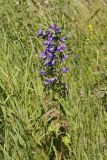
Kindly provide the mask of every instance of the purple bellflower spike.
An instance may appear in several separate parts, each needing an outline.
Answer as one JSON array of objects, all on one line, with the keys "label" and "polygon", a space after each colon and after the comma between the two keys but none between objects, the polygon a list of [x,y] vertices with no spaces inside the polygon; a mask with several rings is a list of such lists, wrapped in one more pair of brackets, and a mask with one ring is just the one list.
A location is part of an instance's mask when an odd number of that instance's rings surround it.
[{"label": "purple bellflower spike", "polygon": [[[40,55],[41,61],[41,69],[38,71],[45,86],[47,91],[53,89],[51,90],[56,90],[56,87],[59,87],[58,91],[59,93],[62,89],[59,83],[60,82],[62,81],[61,78],[62,77],[64,73],[68,72],[68,68],[67,68],[63,66],[63,62],[68,59],[69,54],[64,52],[64,51],[66,48],[65,42],[65,38],[62,36],[61,32],[61,28],[58,26],[54,24],[52,24],[45,30],[41,30],[43,29],[38,30],[38,37],[41,37],[43,40],[44,50]],[[50,87],[47,86],[50,85]],[[61,93],[62,95],[62,92]]]},{"label": "purple bellflower spike", "polygon": [[64,73],[68,72],[68,68],[64,67],[61,69],[63,73]]}]

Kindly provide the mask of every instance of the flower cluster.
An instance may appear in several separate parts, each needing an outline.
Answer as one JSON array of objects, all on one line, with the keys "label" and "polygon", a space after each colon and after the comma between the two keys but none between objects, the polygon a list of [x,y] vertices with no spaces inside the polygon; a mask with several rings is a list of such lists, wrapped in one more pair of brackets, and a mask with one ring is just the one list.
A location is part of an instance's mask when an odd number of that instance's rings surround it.
[{"label": "flower cluster", "polygon": [[62,37],[61,28],[56,25],[51,25],[45,30],[39,29],[37,35],[37,36],[42,38],[43,39],[44,51],[39,55],[41,60],[41,69],[39,70],[39,74],[42,78],[45,86],[49,85],[48,86],[61,83],[61,80],[62,74],[68,72],[68,68],[67,68],[63,66],[64,62],[68,59],[68,54],[65,53],[66,46],[64,42],[65,42],[65,38]]}]

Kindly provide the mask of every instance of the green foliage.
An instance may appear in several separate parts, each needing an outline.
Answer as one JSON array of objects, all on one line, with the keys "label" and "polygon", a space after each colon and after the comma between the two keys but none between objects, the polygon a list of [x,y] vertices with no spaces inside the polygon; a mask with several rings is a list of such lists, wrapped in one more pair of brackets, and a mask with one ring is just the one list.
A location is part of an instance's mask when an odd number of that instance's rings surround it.
[{"label": "green foliage", "polygon": [[[107,3],[103,0],[88,1],[82,0],[79,1],[75,0],[27,0],[1,0],[0,3],[0,76],[0,160],[48,160],[52,147],[54,148],[52,140],[47,154],[44,152],[43,145],[41,142],[45,137],[53,132],[53,129],[57,134],[59,121],[54,124],[50,124],[49,128],[45,128],[44,113],[44,109],[47,110],[47,106],[53,105],[50,100],[44,101],[43,87],[40,79],[38,75],[39,62],[37,53],[41,52],[40,41],[36,36],[37,29],[46,27],[50,24],[55,23],[62,27],[67,40],[67,45],[70,52],[72,51],[70,59],[67,65],[69,66],[69,73],[62,79],[69,84],[69,95],[67,99],[56,99],[62,107],[63,106],[68,124],[68,134],[62,138],[63,143],[69,148],[71,160],[107,160],[107,128],[106,124],[107,120],[107,57],[107,49]],[[57,160],[61,160],[61,153],[57,154]],[[74,59],[74,54],[77,54],[77,59]],[[66,160],[67,156],[63,157]]]}]

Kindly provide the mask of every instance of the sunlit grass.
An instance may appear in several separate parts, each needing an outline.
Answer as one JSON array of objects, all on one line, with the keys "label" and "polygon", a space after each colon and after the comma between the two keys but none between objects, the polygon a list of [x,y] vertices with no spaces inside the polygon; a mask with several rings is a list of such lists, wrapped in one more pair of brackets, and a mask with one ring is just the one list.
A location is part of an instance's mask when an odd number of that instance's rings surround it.
[{"label": "sunlit grass", "polygon": [[[107,119],[107,66],[107,58],[106,54],[107,50],[107,37],[106,33],[107,27],[107,3],[102,0],[93,1],[87,0],[88,1],[82,0],[79,1],[75,0],[58,0],[46,1],[42,0],[38,1],[34,0],[25,1],[9,0],[1,0],[0,5],[0,81],[0,160],[41,160],[45,159],[48,160],[48,152],[47,156],[40,145],[41,139],[44,135],[44,131],[40,117],[41,115],[41,106],[46,106],[44,99],[43,87],[39,77],[38,76],[38,64],[39,66],[38,54],[42,49],[40,46],[40,41],[36,38],[36,33],[39,28],[47,27],[50,23],[55,23],[62,27],[67,40],[67,45],[70,52],[72,51],[69,63],[68,65],[70,69],[64,80],[69,84],[69,96],[67,100],[60,99],[58,100],[64,107],[69,125],[69,133],[71,137],[71,160],[107,160],[107,129],[106,125]],[[77,53],[77,59],[75,60],[72,56]]]}]

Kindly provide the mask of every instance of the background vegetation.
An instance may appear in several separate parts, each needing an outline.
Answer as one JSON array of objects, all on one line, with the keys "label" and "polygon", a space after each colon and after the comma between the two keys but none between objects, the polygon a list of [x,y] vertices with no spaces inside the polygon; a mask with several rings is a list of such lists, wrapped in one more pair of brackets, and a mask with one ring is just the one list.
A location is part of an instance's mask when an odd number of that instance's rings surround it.
[{"label": "background vegetation", "polygon": [[[43,87],[40,79],[38,76],[38,64],[39,66],[38,53],[42,50],[40,41],[36,35],[38,29],[46,27],[50,24],[55,23],[62,27],[64,33],[67,40],[68,51],[72,53],[68,64],[69,68],[69,72],[63,79],[69,84],[69,97],[67,100],[59,99],[58,100],[63,106],[67,116],[66,118],[69,124],[69,134],[71,138],[70,153],[71,160],[107,160],[107,83],[107,4],[106,0],[0,0],[0,160],[48,160],[48,154],[45,154],[40,144],[42,137],[44,137],[44,132],[40,117],[41,113],[41,103],[45,108],[49,101],[44,102],[44,98]],[[74,57],[76,53],[77,58]]]}]

